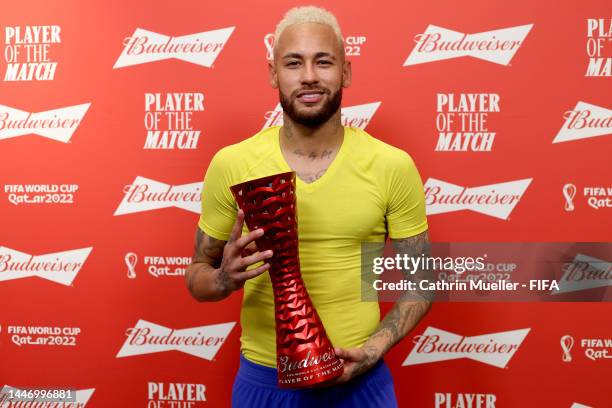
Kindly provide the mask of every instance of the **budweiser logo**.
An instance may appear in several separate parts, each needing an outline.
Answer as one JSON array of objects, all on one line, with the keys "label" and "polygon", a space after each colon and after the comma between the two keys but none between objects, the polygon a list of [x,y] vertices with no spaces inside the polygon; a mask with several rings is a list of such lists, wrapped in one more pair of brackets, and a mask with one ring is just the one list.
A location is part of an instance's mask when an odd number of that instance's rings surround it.
[{"label": "budweiser logo", "polygon": [[606,287],[612,285],[612,263],[599,259],[581,254],[577,254],[572,262],[564,264],[563,273],[561,278],[558,282],[558,288],[554,289],[550,294],[557,294],[577,291],[601,287]]},{"label": "budweiser logo", "polygon": [[67,143],[81,122],[91,103],[77,105],[35,113],[23,111],[6,106],[0,104],[0,140],[30,134],[34,134],[62,142]]},{"label": "budweiser logo", "polygon": [[233,322],[175,330],[140,319],[135,326],[126,330],[127,339],[118,353],[116,358],[175,350],[208,360],[212,360],[227,338],[235,323]]},{"label": "budweiser logo", "polygon": [[173,58],[206,67],[211,67],[231,35],[235,27],[230,27],[221,29],[176,37],[168,36],[139,28],[135,30],[132,36],[125,38],[123,42],[124,48],[113,68],[118,68]]},{"label": "budweiser logo", "polygon": [[293,371],[310,367],[315,366],[328,361],[333,362],[336,356],[333,347],[329,347],[326,351],[315,357],[311,355],[311,350],[308,351],[304,358],[297,360],[288,355],[279,355],[278,362],[278,368],[280,372]]},{"label": "budweiser logo", "polygon": [[612,110],[579,101],[573,110],[566,111],[564,115],[565,122],[553,141],[555,143],[577,140],[587,138],[612,134]]},{"label": "budweiser logo", "polygon": [[446,182],[430,177],[424,185],[427,214],[431,215],[462,210],[469,210],[502,219],[506,220],[523,195],[532,180],[532,178],[513,181],[468,188]]},{"label": "budweiser logo", "polygon": [[35,276],[68,286],[71,285],[93,248],[92,247],[66,251],[36,256],[21,252],[5,247],[0,247],[0,281],[4,281]]},{"label": "budweiser logo", "polygon": [[506,366],[517,350],[530,330],[529,328],[469,337],[456,334],[429,326],[422,335],[415,336],[413,340],[415,345],[403,363],[403,366],[466,358],[501,368]]},{"label": "budweiser logo", "polygon": [[[0,408],[24,407],[33,408],[81,408],[86,406],[91,396],[95,390],[94,388],[78,390],[75,390],[68,387],[64,388],[36,387],[32,388],[20,388],[4,385],[0,392]],[[24,398],[18,397],[22,394],[34,389],[39,389],[58,390],[60,395],[64,392],[65,398],[61,398],[51,397],[46,399],[46,401],[37,400],[32,398]],[[70,394],[68,398],[68,393]]]},{"label": "budweiser logo", "polygon": [[114,214],[114,216],[171,207],[175,207],[190,211],[199,214],[201,207],[201,192],[202,182],[192,183],[174,186],[143,177],[137,176],[133,183],[124,187],[124,197]]},{"label": "budweiser logo", "polygon": [[533,25],[529,24],[520,26],[472,34],[467,34],[432,25],[428,26],[424,33],[416,35],[414,39],[416,45],[404,63],[406,66],[467,56],[507,66],[520,47]]},{"label": "budweiser logo", "polygon": [[[371,103],[342,108],[341,111],[341,121],[343,126],[356,127],[364,130],[369,123],[377,109],[380,107],[381,102],[374,102]],[[273,111],[266,112],[265,116],[266,122],[263,129],[274,126],[283,126],[283,110],[279,102]]]}]

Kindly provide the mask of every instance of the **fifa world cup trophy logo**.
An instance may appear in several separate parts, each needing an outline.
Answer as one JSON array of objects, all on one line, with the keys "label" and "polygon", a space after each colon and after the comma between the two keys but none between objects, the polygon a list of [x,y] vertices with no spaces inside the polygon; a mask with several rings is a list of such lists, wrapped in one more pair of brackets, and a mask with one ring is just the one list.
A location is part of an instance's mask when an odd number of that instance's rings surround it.
[{"label": "fifa world cup trophy logo", "polygon": [[561,347],[563,351],[562,360],[565,362],[570,362],[572,361],[572,357],[570,353],[571,350],[574,344],[574,340],[572,336],[570,335],[565,335],[561,337],[560,341]]},{"label": "fifa world cup trophy logo", "polygon": [[312,303],[301,275],[298,248],[297,211],[295,189],[295,172],[287,172],[242,183],[230,188],[239,206],[245,214],[245,221],[250,231],[262,228],[265,233],[255,241],[259,251],[273,250],[273,256],[268,261],[270,265],[269,272],[274,293],[278,383],[280,388],[303,388],[329,381],[341,375],[343,371],[343,365],[340,359],[335,355],[334,348]]},{"label": "fifa world cup trophy logo", "polygon": [[138,256],[134,253],[130,252],[125,255],[125,261],[127,268],[127,277],[131,279],[135,279],[136,278],[136,274],[135,267],[138,260]]},{"label": "fifa world cup trophy logo", "polygon": [[274,35],[274,34],[270,33],[264,36],[264,42],[266,49],[266,59],[268,60],[272,60],[273,58]]},{"label": "fifa world cup trophy logo", "polygon": [[574,184],[568,183],[563,186],[563,195],[566,201],[564,209],[569,212],[574,210],[575,209],[574,205],[573,200],[576,194],[576,187]]}]

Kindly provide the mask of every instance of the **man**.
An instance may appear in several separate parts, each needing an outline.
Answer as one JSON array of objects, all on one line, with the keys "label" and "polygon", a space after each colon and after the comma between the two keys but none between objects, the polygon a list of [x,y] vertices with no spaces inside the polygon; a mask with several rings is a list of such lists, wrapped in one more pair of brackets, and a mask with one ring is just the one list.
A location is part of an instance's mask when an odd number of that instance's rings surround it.
[{"label": "man", "polygon": [[[333,14],[317,7],[299,7],[289,11],[276,28],[272,60],[268,63],[272,88],[278,88],[284,121],[283,127],[271,127],[237,144],[222,149],[213,157],[205,177],[201,216],[196,236],[196,250],[193,262],[186,272],[186,282],[192,296],[201,301],[218,301],[244,286],[244,295],[241,313],[241,364],[233,386],[232,401],[234,407],[319,406],[344,406],[397,407],[390,371],[381,357],[414,327],[429,308],[429,301],[423,297],[399,299],[381,323],[378,303],[361,301],[361,242],[384,242],[389,235],[396,249],[413,257],[427,252],[428,242],[423,187],[417,170],[409,154],[376,139],[359,129],[342,126],[340,109],[342,89],[351,85],[351,64],[346,60],[340,29]],[[292,170],[297,173],[296,188],[301,270],[308,292],[329,336],[345,366],[342,376],[329,386],[305,390],[282,390],[277,387],[273,292],[265,261],[272,255],[270,251],[256,252],[253,240],[263,234],[262,229],[250,232],[243,226],[244,214],[238,208],[228,187],[245,181]]]}]

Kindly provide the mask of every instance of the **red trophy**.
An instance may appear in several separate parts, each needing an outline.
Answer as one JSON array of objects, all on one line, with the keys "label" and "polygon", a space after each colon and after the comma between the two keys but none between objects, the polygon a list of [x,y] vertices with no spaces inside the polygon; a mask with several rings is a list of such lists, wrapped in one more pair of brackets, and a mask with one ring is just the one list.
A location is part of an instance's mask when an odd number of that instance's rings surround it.
[{"label": "red trophy", "polygon": [[250,231],[262,228],[265,233],[255,241],[259,251],[273,250],[273,256],[268,259],[270,275],[274,293],[277,353],[278,385],[282,388],[297,388],[310,387],[339,377],[343,371],[343,364],[337,356],[308,294],[300,272],[298,245],[297,213],[295,190],[295,172],[287,172],[257,179],[232,186],[231,190],[239,206],[245,214],[245,221]]}]

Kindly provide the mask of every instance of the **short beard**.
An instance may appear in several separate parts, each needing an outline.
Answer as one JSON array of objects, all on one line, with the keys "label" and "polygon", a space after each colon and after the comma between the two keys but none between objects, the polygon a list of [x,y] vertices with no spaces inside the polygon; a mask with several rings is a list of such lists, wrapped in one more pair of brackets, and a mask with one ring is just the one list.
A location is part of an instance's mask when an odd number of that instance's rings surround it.
[{"label": "short beard", "polygon": [[320,126],[329,120],[337,111],[340,107],[342,99],[342,88],[339,88],[339,90],[332,94],[330,98],[316,114],[305,114],[298,112],[295,108],[295,98],[293,103],[279,90],[279,95],[280,103],[284,111],[294,122],[309,128],[315,128]]}]

